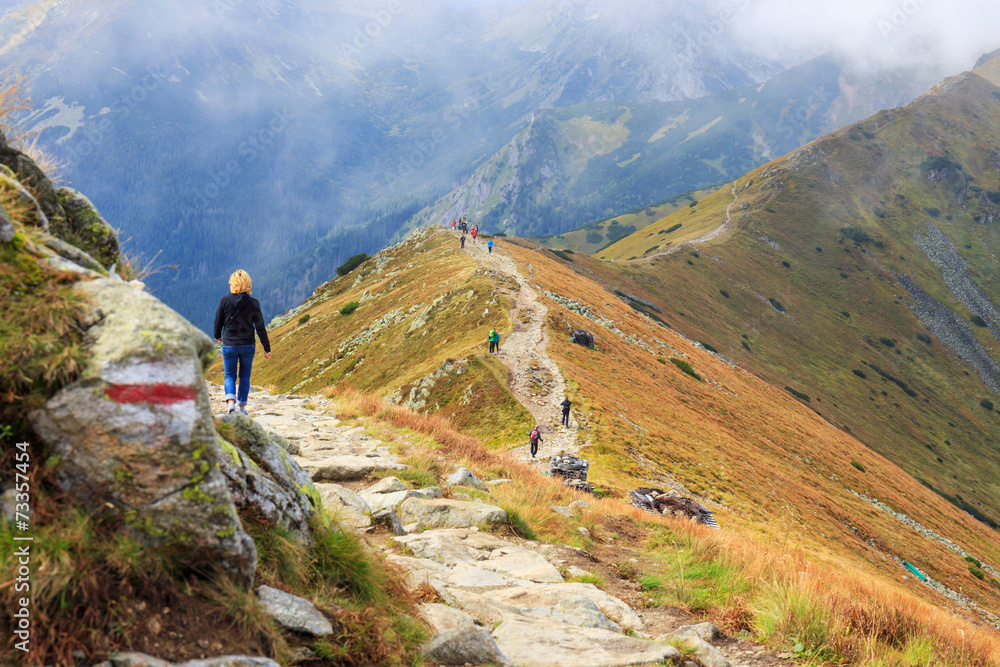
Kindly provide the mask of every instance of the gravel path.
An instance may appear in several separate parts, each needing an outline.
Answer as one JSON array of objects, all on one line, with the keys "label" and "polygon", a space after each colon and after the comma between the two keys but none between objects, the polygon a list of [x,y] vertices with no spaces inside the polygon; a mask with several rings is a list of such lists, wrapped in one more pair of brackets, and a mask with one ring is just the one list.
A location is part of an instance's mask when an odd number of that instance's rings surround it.
[{"label": "gravel path", "polygon": [[566,394],[565,381],[557,365],[547,354],[549,338],[544,325],[548,308],[540,301],[538,293],[519,272],[512,258],[495,244],[492,254],[488,253],[485,242],[481,240],[473,244],[468,238],[464,249],[485,269],[510,278],[514,282],[501,280],[499,290],[511,303],[511,319],[515,326],[514,331],[502,339],[498,357],[508,370],[508,387],[541,427],[543,441],[539,449],[539,457],[532,461],[525,432],[525,445],[509,451],[514,457],[540,467],[545,467],[549,456],[559,453],[578,455],[577,434],[579,425],[571,412],[569,427],[562,427],[560,405]]}]

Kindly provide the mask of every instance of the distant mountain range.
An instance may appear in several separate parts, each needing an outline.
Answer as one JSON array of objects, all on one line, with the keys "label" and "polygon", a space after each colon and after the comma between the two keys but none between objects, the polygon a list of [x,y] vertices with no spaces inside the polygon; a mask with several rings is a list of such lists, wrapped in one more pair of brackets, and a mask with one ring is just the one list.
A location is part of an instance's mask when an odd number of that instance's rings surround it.
[{"label": "distant mountain range", "polygon": [[90,195],[104,215],[120,228],[127,249],[164,268],[147,280],[158,296],[206,328],[225,277],[236,267],[250,268],[270,316],[296,304],[349,255],[378,249],[411,225],[445,219],[460,210],[496,230],[550,234],[732,176],[846,121],[912,98],[940,77],[932,71],[852,75],[842,63],[807,52],[757,54],[705,28],[714,18],[711,6],[629,3],[539,1],[462,12],[437,3],[329,3],[312,0],[207,1],[41,0],[12,8],[0,18],[0,63],[28,76],[36,112],[28,119],[41,144],[66,163],[65,177]]}]

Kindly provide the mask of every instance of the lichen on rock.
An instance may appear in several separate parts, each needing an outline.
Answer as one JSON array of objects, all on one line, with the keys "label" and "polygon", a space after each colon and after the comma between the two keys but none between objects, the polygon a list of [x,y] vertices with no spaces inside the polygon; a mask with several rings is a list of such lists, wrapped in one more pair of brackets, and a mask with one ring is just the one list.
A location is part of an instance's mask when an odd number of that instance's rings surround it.
[{"label": "lichen on rock", "polygon": [[66,230],[62,235],[64,239],[76,245],[96,258],[106,269],[119,262],[120,249],[117,231],[107,223],[87,197],[70,188],[60,187],[56,192],[58,201],[65,213],[66,219]]}]

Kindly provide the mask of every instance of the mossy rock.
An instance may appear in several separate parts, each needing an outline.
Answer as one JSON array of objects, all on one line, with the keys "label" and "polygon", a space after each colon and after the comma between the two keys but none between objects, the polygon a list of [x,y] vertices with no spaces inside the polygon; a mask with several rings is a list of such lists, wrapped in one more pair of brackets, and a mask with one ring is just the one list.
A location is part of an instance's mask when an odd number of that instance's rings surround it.
[{"label": "mossy rock", "polygon": [[34,196],[13,176],[8,176],[9,169],[4,169],[0,175],[0,190],[3,194],[4,200],[7,204],[5,213],[22,223],[43,229],[49,229],[48,218],[42,213],[41,208]]},{"label": "mossy rock", "polygon": [[58,200],[55,188],[50,180],[31,158],[19,150],[5,143],[0,143],[0,164],[7,166],[14,174],[17,181],[23,185],[36,199],[49,224],[50,231],[63,238],[67,225],[66,216]]},{"label": "mossy rock", "polygon": [[117,232],[104,220],[90,201],[85,196],[70,188],[62,187],[57,190],[58,200],[66,215],[68,231],[62,235],[65,240],[76,245],[96,258],[105,268],[109,268],[120,260],[120,249]]}]

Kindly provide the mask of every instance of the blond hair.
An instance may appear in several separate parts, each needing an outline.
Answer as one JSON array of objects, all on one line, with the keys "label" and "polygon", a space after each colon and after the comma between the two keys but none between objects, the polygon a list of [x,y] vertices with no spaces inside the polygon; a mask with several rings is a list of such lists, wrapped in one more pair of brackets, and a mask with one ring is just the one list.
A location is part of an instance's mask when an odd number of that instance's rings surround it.
[{"label": "blond hair", "polygon": [[251,293],[252,287],[251,279],[247,272],[241,270],[237,270],[229,277],[229,284],[232,294],[247,293]]}]

